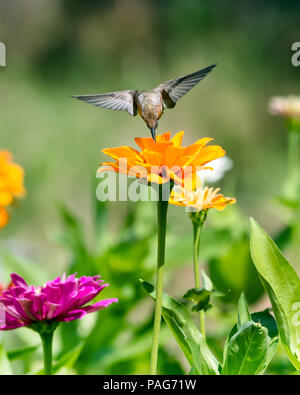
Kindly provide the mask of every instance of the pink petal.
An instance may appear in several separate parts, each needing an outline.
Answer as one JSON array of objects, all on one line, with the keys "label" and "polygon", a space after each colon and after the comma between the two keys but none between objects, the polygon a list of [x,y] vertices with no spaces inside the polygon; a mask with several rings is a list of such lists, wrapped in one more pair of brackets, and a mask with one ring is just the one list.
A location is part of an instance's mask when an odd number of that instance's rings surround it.
[{"label": "pink petal", "polygon": [[82,310],[73,310],[64,315],[56,317],[56,321],[65,322],[74,321],[72,320],[80,319],[87,314],[86,311]]},{"label": "pink petal", "polygon": [[107,307],[113,303],[118,303],[118,299],[116,298],[110,298],[112,299],[108,299],[100,301],[92,305],[90,305],[82,308],[88,313],[90,313],[95,312]]},{"label": "pink petal", "polygon": [[15,273],[12,273],[11,276],[12,281],[15,286],[28,287],[27,283],[25,281],[22,277]]}]

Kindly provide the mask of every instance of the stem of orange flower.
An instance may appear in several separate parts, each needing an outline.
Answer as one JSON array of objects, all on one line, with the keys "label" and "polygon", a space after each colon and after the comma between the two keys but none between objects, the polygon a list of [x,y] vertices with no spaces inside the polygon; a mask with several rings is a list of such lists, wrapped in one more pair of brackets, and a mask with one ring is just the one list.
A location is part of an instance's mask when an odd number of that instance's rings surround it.
[{"label": "stem of orange flower", "polygon": [[165,254],[166,226],[167,220],[168,200],[166,201],[163,200],[163,196],[162,190],[163,188],[160,184],[159,189],[159,200],[157,203],[158,232],[158,243],[157,266],[156,289],[156,298],[155,311],[153,332],[152,347],[151,357],[150,372],[151,375],[155,375],[157,372],[157,366],[159,343],[160,328],[161,324],[162,307],[163,285]]}]

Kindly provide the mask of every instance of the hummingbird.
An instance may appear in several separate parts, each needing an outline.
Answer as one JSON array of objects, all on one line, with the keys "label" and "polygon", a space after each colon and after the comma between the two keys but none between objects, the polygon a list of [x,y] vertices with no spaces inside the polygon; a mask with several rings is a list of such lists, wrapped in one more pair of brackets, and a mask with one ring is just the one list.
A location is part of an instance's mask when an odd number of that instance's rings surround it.
[{"label": "hummingbird", "polygon": [[132,116],[136,116],[138,112],[141,117],[146,123],[151,132],[153,140],[156,141],[156,130],[158,126],[158,122],[162,115],[165,108],[171,109],[175,107],[177,101],[195,86],[199,82],[206,77],[209,72],[213,70],[216,65],[215,63],[203,69],[182,77],[175,78],[162,83],[153,89],[143,90],[127,90],[111,92],[103,94],[95,94],[76,96],[71,96],[73,97],[99,107],[115,110],[127,111]]}]

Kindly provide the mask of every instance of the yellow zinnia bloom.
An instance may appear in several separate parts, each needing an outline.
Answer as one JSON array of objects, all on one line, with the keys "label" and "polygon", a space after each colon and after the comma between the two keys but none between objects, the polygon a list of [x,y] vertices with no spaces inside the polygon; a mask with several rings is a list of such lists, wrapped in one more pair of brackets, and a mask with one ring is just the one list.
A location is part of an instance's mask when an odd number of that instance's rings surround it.
[{"label": "yellow zinnia bloom", "polygon": [[133,148],[126,146],[104,149],[103,152],[115,160],[115,162],[103,162],[98,172],[114,171],[143,179],[150,183],[163,184],[172,180],[177,184],[189,189],[194,185],[200,185],[200,180],[197,181],[197,176],[196,172],[204,168],[203,166],[209,162],[225,155],[224,149],[217,145],[206,145],[213,139],[205,137],[186,147],[181,146],[184,133],[182,130],[171,138],[171,133],[167,132],[161,135],[157,135],[156,142],[151,138],[135,138],[135,141],[142,151],[139,151]]},{"label": "yellow zinnia bloom", "polygon": [[191,211],[200,211],[209,209],[214,208],[220,211],[224,210],[227,205],[233,204],[236,202],[236,198],[232,198],[224,197],[220,192],[220,188],[208,188],[207,186],[204,188],[199,188],[194,191],[185,191],[182,187],[178,187],[174,188],[171,194],[169,202],[172,204],[187,207],[191,209]]}]

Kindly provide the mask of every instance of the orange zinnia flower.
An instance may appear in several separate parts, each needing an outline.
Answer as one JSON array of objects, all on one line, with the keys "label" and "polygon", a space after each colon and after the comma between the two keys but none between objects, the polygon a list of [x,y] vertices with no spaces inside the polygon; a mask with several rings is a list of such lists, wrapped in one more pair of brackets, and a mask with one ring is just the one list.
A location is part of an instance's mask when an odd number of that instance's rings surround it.
[{"label": "orange zinnia flower", "polygon": [[169,201],[171,204],[183,206],[190,208],[195,211],[200,211],[209,209],[214,208],[220,211],[224,210],[227,205],[233,204],[237,201],[235,198],[231,198],[225,197],[220,193],[220,188],[211,188],[205,187],[204,189],[200,188],[194,191],[187,191],[180,187],[176,187],[172,192]]},{"label": "orange zinnia flower", "polygon": [[7,211],[4,207],[0,207],[0,229],[5,227],[7,225],[8,221],[8,215]]},{"label": "orange zinnia flower", "polygon": [[8,215],[6,207],[12,204],[14,198],[24,196],[25,190],[23,184],[24,176],[24,172],[22,168],[18,165],[12,162],[12,158],[11,154],[7,151],[0,151],[0,228],[2,228],[7,224],[8,220]]},{"label": "orange zinnia flower", "polygon": [[104,149],[103,152],[115,160],[115,162],[104,162],[97,172],[114,171],[146,180],[150,183],[163,184],[172,180],[177,184],[184,186],[188,189],[194,186],[197,181],[200,186],[200,180],[196,180],[196,172],[204,168],[203,166],[209,162],[225,155],[224,149],[217,145],[206,146],[213,139],[208,137],[202,138],[193,144],[186,147],[181,146],[183,136],[185,132],[181,131],[171,138],[171,133],[167,132],[161,135],[157,135],[156,142],[151,138],[135,138],[135,141],[142,151],[126,146]]}]

